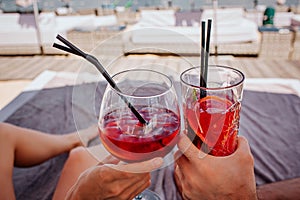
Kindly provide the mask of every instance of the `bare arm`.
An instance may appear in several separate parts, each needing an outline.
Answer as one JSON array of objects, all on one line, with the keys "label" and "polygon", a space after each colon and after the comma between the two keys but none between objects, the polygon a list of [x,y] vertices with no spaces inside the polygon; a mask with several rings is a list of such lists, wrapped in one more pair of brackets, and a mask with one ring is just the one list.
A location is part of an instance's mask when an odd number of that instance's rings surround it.
[{"label": "bare arm", "polygon": [[290,200],[299,199],[300,195],[300,176],[299,178],[291,179],[283,181],[262,185],[257,188],[257,192],[258,198],[260,200],[277,200],[281,199]]}]

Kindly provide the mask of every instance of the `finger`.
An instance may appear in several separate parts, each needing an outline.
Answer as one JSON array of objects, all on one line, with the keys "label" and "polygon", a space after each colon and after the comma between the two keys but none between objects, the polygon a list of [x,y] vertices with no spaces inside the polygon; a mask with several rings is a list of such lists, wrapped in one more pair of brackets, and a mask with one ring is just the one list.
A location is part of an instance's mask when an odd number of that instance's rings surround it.
[{"label": "finger", "polygon": [[148,179],[146,179],[137,183],[140,184],[131,192],[128,199],[134,199],[138,194],[142,193],[145,189],[149,187],[151,183],[150,178]]},{"label": "finger", "polygon": [[173,156],[175,161],[183,155],[181,151],[179,151],[179,150],[175,152]]},{"label": "finger", "polygon": [[238,161],[239,162],[247,163],[248,166],[254,166],[254,158],[251,152],[250,147],[246,138],[242,136],[239,136],[238,139],[238,146],[236,152],[232,154]]},{"label": "finger", "polygon": [[202,157],[203,152],[196,148],[190,140],[185,134],[181,134],[179,140],[178,144],[177,145],[180,151],[186,156],[188,160],[192,160],[197,158],[204,157],[203,155]]},{"label": "finger", "polygon": [[190,199],[183,191],[182,196],[183,200],[190,200]]},{"label": "finger", "polygon": [[182,151],[177,151],[174,155],[174,160],[176,164],[174,167],[174,168],[179,165],[179,167],[185,168],[185,166],[188,166],[190,161],[189,161],[185,155],[180,152]]},{"label": "finger", "polygon": [[109,166],[117,170],[134,173],[141,173],[150,172],[161,167],[163,163],[163,159],[159,157],[155,158],[153,158],[153,159],[137,163],[133,163],[122,165],[113,165]]},{"label": "finger", "polygon": [[243,153],[243,154],[247,153],[247,154],[251,153],[250,147],[248,142],[246,138],[243,136],[238,136],[238,146],[236,152],[237,153]]},{"label": "finger", "polygon": [[[143,179],[146,174],[144,173],[136,173],[128,172],[124,170],[119,170],[121,169],[117,168],[124,165],[105,164],[101,166],[97,166],[97,167],[99,170],[99,176],[105,178],[105,181],[110,182],[117,181],[117,183],[121,180],[126,180],[131,184],[134,182],[136,182]],[[131,181],[128,181],[129,180]]]},{"label": "finger", "polygon": [[109,195],[111,198],[116,197],[114,198],[118,197],[118,199],[129,199],[128,196],[133,196],[144,190],[145,188],[144,186],[146,182],[148,186],[149,182],[150,184],[150,173],[144,174],[128,174],[125,172],[123,172],[117,171],[122,174],[118,175],[120,176],[114,178],[113,181],[107,182],[113,189],[112,190],[108,190],[110,194]]},{"label": "finger", "polygon": [[188,177],[191,173],[191,171],[195,171],[198,166],[200,167],[199,162],[192,162],[184,155],[183,155],[178,159],[176,160],[176,164],[178,169],[176,169],[178,174],[178,178],[179,176],[180,180],[183,180],[187,175]]},{"label": "finger", "polygon": [[175,165],[174,176],[176,187],[177,185],[177,189],[181,195],[182,192],[182,185],[183,177],[181,172],[178,166],[179,165]]},{"label": "finger", "polygon": [[184,178],[184,174],[181,170],[179,166],[176,164],[174,172],[175,175],[176,173],[176,175],[178,179],[178,180],[182,181]]},{"label": "finger", "polygon": [[98,163],[98,165],[109,164],[117,164],[121,161],[120,160],[116,158],[111,155],[108,155],[108,156]]},{"label": "finger", "polygon": [[187,158],[185,155],[183,155],[175,161],[176,163],[176,164],[180,170],[181,174],[182,174],[181,177],[183,177],[185,173],[186,174],[188,173],[192,170],[193,170],[195,164],[191,162]]}]

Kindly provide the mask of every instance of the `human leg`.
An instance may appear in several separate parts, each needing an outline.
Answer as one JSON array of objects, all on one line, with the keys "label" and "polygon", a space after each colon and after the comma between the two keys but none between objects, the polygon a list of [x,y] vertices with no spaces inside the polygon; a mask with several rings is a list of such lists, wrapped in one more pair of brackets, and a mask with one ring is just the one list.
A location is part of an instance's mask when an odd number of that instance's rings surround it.
[{"label": "human leg", "polygon": [[[82,145],[81,141],[76,132],[68,134],[62,135],[52,135],[29,129],[19,127],[5,123],[0,123],[0,178],[1,176],[0,186],[1,190],[6,192],[0,192],[0,199],[15,199],[13,185],[12,180],[13,168],[14,166],[23,167],[32,166],[43,162],[50,158],[51,158],[65,152],[67,152],[76,147]],[[85,136],[89,139],[93,138],[97,135],[97,131],[96,127],[92,127],[88,129],[87,128]]]},{"label": "human leg", "polygon": [[[53,157],[65,152],[68,152],[72,149],[78,146],[83,146],[80,139],[76,132],[68,134],[60,135],[56,135],[48,134],[33,130],[19,127],[13,125],[2,123],[0,132],[5,132],[5,135],[9,135],[9,136],[13,142],[14,150],[14,165],[19,167],[23,167],[32,166],[43,162]],[[91,127],[87,132],[88,139],[94,138],[97,134],[97,131],[96,127]],[[2,142],[5,143],[5,137]]]},{"label": "human leg", "polygon": [[96,165],[98,163],[97,159],[92,156],[86,149],[82,147],[77,147],[79,148],[76,148],[71,151],[62,171],[59,181],[56,187],[55,194],[54,192],[53,200],[57,200],[64,199],[68,191],[75,183],[82,172],[91,167]]},{"label": "human leg", "polygon": [[16,142],[14,138],[11,135],[4,131],[5,128],[1,125],[0,126],[0,178],[1,176],[0,187],[2,192],[0,192],[0,199],[7,199],[14,200],[15,198],[12,178],[14,162],[14,147]]}]

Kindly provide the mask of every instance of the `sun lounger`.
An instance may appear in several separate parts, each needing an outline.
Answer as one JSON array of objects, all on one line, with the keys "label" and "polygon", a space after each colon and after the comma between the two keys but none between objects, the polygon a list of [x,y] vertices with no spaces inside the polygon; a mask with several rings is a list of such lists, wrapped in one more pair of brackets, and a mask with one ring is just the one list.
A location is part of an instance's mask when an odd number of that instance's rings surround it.
[{"label": "sun lounger", "polygon": [[[117,19],[115,15],[103,16],[88,15],[68,16],[57,16],[53,13],[41,13],[38,18],[41,41],[38,40],[38,33],[34,17],[32,14],[26,15],[16,13],[10,14],[0,14],[0,54],[5,55],[32,54],[41,54],[41,46],[43,49],[43,54],[64,54],[63,52],[53,48],[52,45],[55,40],[56,35],[59,34],[66,36],[69,31],[76,30],[94,30],[100,27],[117,26]],[[27,20],[21,20],[25,18]]]},{"label": "sun lounger", "polygon": [[[17,13],[13,13],[9,14],[0,14],[0,54],[39,54],[40,52],[35,26],[32,24],[26,24],[24,21],[23,24],[18,23],[20,22],[21,15]],[[26,15],[27,19],[31,21],[34,20],[33,15]]]},{"label": "sun lounger", "polygon": [[[143,10],[140,15],[141,15],[139,22],[130,29],[124,38],[124,53],[165,53],[172,52],[179,55],[186,54],[190,54],[199,55],[200,19],[195,19],[188,23],[184,19],[185,24],[181,24],[181,26],[176,25],[175,10]],[[217,17],[214,21],[217,27],[217,31],[216,33],[213,26],[211,42],[212,46],[217,45],[219,54],[224,54],[243,55],[247,54],[252,55],[257,55],[259,52],[260,39],[256,24],[249,20],[243,17],[243,11],[242,7],[237,9],[217,9]],[[206,9],[201,15],[201,20],[206,20],[209,18],[214,18],[214,11],[211,9]],[[211,53],[214,53],[215,48],[211,48]],[[189,13],[184,14],[189,15]]]},{"label": "sun lounger", "polygon": [[263,58],[277,58],[290,59],[292,58],[293,50],[293,46],[295,34],[295,32],[291,29],[271,27],[260,27],[260,31],[262,35],[261,49],[260,52],[259,56]]}]

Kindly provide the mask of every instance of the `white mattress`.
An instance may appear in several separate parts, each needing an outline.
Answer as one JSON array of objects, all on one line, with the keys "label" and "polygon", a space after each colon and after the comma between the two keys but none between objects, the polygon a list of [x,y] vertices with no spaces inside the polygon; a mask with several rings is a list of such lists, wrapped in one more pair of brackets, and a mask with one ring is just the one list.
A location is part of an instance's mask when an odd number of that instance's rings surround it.
[{"label": "white mattress", "polygon": [[153,25],[158,26],[175,26],[175,11],[173,10],[142,10],[140,15],[141,15],[139,22],[141,24],[144,26],[149,26]]},{"label": "white mattress", "polygon": [[49,21],[51,22],[50,23],[40,24],[41,35],[43,44],[52,44],[55,40],[57,34],[61,35],[66,36],[67,32],[73,29],[89,22],[93,20],[94,19],[94,15],[87,15],[85,16],[56,16],[54,22]]},{"label": "white mattress", "polygon": [[36,32],[34,28],[25,28],[27,29],[22,29],[21,33],[20,30],[1,30],[0,33],[0,46],[3,45],[3,46],[16,45],[27,45],[38,44]]},{"label": "white mattress", "polygon": [[[134,43],[188,43],[192,42],[199,43],[200,37],[200,27],[185,27],[173,26],[165,27],[147,26],[143,26],[136,24],[129,32],[131,36],[131,41]],[[220,44],[235,43],[254,42],[258,42],[259,36],[258,32],[257,27],[254,23],[249,20],[243,19],[239,25],[240,26],[219,26],[217,29],[217,43]],[[214,33],[216,32],[212,28],[211,43],[214,44],[215,42]]]},{"label": "white mattress", "polygon": [[[200,37],[200,26],[193,27],[179,26],[174,26],[175,17],[174,12],[169,10],[165,11],[160,11],[152,10],[142,12],[139,22],[130,30],[131,40],[134,43],[191,43],[189,42],[199,43]],[[258,42],[259,38],[258,27],[253,21],[249,20],[244,17],[244,8],[229,8],[227,9],[217,9],[217,19],[213,19],[211,42],[213,44],[220,44],[254,42]],[[214,10],[210,9],[205,9],[201,17],[203,21],[214,17]],[[217,33],[215,33],[215,24],[217,28]]]},{"label": "white mattress", "polygon": [[96,28],[103,27],[116,26],[118,23],[116,15],[107,15],[105,16],[95,16],[91,17],[87,20],[84,20],[84,23],[81,23],[75,26],[75,29],[81,31],[93,31],[98,29]]},{"label": "white mattress", "polygon": [[[52,44],[55,40],[56,34],[66,35],[67,31],[69,31],[75,28],[87,26],[103,26],[116,25],[117,21],[115,16],[96,17],[95,15],[75,16],[56,16],[51,13],[42,13],[39,17],[39,22],[40,30],[41,34],[42,44]],[[35,27],[26,27],[19,25],[19,19],[20,15],[16,13],[17,14],[4,14],[0,15],[0,45],[38,45],[37,34]]]}]

